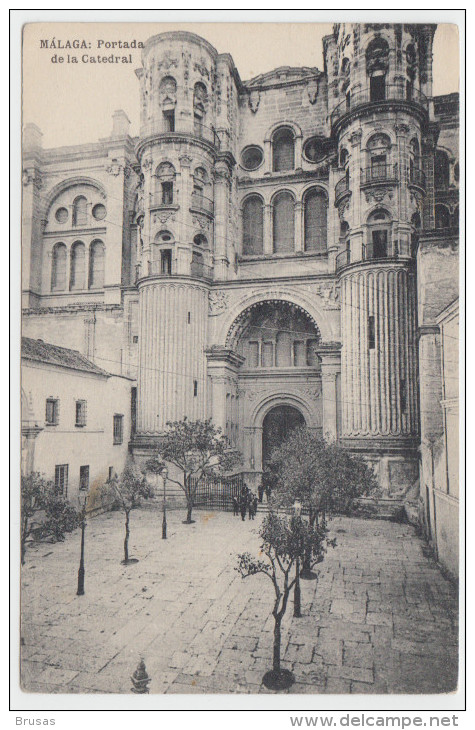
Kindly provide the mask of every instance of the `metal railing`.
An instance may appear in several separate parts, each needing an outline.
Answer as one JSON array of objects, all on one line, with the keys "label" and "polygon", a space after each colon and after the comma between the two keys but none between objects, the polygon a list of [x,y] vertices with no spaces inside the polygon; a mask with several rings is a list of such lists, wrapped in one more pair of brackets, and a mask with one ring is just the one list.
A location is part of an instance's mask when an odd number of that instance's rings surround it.
[{"label": "metal railing", "polygon": [[174,199],[170,200],[164,199],[163,195],[160,191],[156,193],[150,193],[150,207],[155,208],[178,208],[178,205]]},{"label": "metal railing", "polygon": [[350,191],[349,183],[349,179],[345,176],[336,183],[335,188],[335,199],[336,201],[343,195]]},{"label": "metal railing", "polygon": [[213,200],[202,195],[195,193],[191,193],[191,207],[192,209],[207,213],[210,215],[214,215],[214,205]]},{"label": "metal railing", "polygon": [[372,243],[363,244],[360,252],[356,255],[352,255],[351,251],[346,249],[338,254],[335,259],[337,271],[346,266],[355,263],[359,263],[369,261],[384,261],[390,259],[395,260],[412,258],[410,243],[395,241],[388,244],[385,250],[380,247],[376,248]]},{"label": "metal railing", "polygon": [[204,476],[198,479],[192,477],[192,488],[196,489],[194,506],[198,509],[205,509],[229,511],[233,511],[233,498],[238,500],[244,483],[242,473],[235,476],[218,478],[220,477]]},{"label": "metal railing", "polygon": [[407,88],[402,85],[386,85],[384,91],[384,98],[376,98],[371,93],[369,88],[361,89],[354,92],[350,92],[348,96],[333,109],[330,116],[331,125],[332,127],[343,117],[354,110],[361,105],[372,104],[376,105],[391,101],[400,101],[415,105],[422,108],[427,111],[428,105],[427,97],[419,90],[414,88]]},{"label": "metal railing", "polygon": [[196,277],[211,280],[213,271],[211,266],[197,261],[192,261],[189,272],[178,272],[174,270],[174,262],[172,262],[170,270],[160,259],[137,264],[135,270],[136,278],[136,282],[140,279],[149,276],[158,276],[166,278],[170,278],[190,275]]},{"label": "metal railing", "polygon": [[185,134],[190,135],[208,142],[220,150],[221,144],[220,135],[222,138],[224,134],[223,130],[218,134],[215,129],[204,124],[198,125],[193,125],[188,121],[175,120],[175,129],[172,131],[165,129],[161,119],[156,120],[141,127],[140,136],[145,137],[156,135],[172,139],[176,135]]},{"label": "metal railing", "polygon": [[425,190],[426,186],[426,178],[425,174],[422,169],[416,168],[409,168],[409,183],[417,186]]},{"label": "metal railing", "polygon": [[374,183],[387,182],[396,182],[398,178],[398,168],[397,164],[392,165],[390,164],[378,164],[361,170],[361,184],[362,186]]}]

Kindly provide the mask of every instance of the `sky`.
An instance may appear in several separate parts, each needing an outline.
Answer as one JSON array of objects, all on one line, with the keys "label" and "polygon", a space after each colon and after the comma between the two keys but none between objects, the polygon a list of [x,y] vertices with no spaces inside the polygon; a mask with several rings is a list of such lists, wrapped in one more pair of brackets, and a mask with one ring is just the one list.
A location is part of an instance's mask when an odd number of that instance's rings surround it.
[{"label": "sky", "polygon": [[[44,148],[93,142],[111,135],[112,115],[116,109],[124,109],[131,122],[131,135],[139,133],[139,83],[134,71],[141,65],[141,50],[135,49],[131,64],[54,63],[54,56],[68,56],[126,54],[131,51],[97,50],[97,41],[144,41],[152,35],[172,30],[188,30],[204,37],[221,53],[231,53],[242,80],[246,80],[280,66],[316,66],[323,71],[322,38],[332,32],[332,24],[296,23],[107,23],[39,23],[25,25],[23,39],[23,123],[33,122],[42,130]],[[433,58],[434,96],[459,91],[459,54],[457,25],[441,24],[436,31]],[[91,50],[60,50],[40,47],[40,40],[83,40],[92,46]]]}]

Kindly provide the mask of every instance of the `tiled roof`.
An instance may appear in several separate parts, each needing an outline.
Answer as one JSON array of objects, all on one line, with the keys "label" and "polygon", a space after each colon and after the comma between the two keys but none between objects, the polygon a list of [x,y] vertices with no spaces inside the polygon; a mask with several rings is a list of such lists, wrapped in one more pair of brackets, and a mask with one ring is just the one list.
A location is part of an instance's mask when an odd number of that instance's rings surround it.
[{"label": "tiled roof", "polygon": [[103,376],[110,376],[107,372],[97,366],[92,362],[87,359],[77,351],[47,343],[42,340],[33,339],[26,337],[22,337],[21,355],[22,359],[30,360],[81,371]]}]

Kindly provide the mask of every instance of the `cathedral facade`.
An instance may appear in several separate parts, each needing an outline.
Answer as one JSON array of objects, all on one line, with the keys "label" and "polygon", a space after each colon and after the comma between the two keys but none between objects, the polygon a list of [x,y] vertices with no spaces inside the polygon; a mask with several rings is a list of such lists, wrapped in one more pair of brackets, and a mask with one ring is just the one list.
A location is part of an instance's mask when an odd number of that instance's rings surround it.
[{"label": "cathedral facade", "polygon": [[[229,53],[218,53],[206,40],[188,32],[167,32],[148,39],[137,74],[141,90],[140,136],[131,137],[126,112],[115,112],[110,137],[85,145],[43,150],[40,129],[30,124],[24,131],[23,194],[23,332],[29,337],[75,349],[102,369],[132,379],[130,451],[141,461],[154,449],[168,421],[211,418],[243,454],[248,481],[257,483],[271,448],[293,426],[302,423],[369,459],[387,496],[401,494],[420,482],[424,468],[424,428],[442,434],[437,316],[458,296],[458,95],[432,96],[432,50],[436,25],[338,24],[324,40],[324,69],[282,67],[243,83]],[[437,271],[445,283],[438,287]]]}]

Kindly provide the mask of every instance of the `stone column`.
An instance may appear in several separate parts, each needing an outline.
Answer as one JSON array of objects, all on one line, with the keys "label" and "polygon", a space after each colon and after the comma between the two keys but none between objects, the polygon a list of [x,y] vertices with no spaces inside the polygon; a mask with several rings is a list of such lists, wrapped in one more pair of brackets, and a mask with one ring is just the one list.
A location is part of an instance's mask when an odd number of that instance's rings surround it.
[{"label": "stone column", "polygon": [[216,164],[214,174],[215,185],[214,190],[214,207],[215,223],[214,228],[215,236],[214,257],[215,277],[219,279],[226,279],[229,263],[227,239],[229,234],[227,223],[228,219],[230,199],[231,172],[227,164],[221,161]]},{"label": "stone column", "polygon": [[[227,417],[226,410],[226,394],[233,383],[237,380],[239,369],[244,361],[242,357],[230,349],[217,347],[214,347],[206,351],[207,361],[207,368],[212,384],[211,399],[212,397],[211,410],[213,424],[220,427],[225,434]],[[236,396],[234,384],[231,391]]]},{"label": "stone column", "polygon": [[122,266],[122,255],[124,232],[125,180],[130,174],[130,170],[124,157],[115,157],[123,152],[113,149],[109,150],[109,162],[106,169],[109,174],[107,189],[108,196],[107,203],[107,219],[113,221],[114,225],[107,225],[107,237],[105,243],[104,302],[110,304],[119,304],[121,300]]},{"label": "stone column", "polygon": [[303,204],[301,200],[297,200],[294,205],[295,236],[294,249],[296,252],[300,252],[304,250],[303,229],[303,222],[302,218],[303,214]]},{"label": "stone column", "polygon": [[273,205],[269,204],[264,205],[263,245],[263,249],[264,253],[269,255],[273,253],[273,246],[272,223],[272,206]]},{"label": "stone column", "polygon": [[323,343],[316,349],[321,360],[323,415],[322,428],[324,438],[333,441],[338,438],[337,419],[337,389],[336,382],[337,376],[341,371],[341,358],[339,346],[335,345],[327,346]]}]

